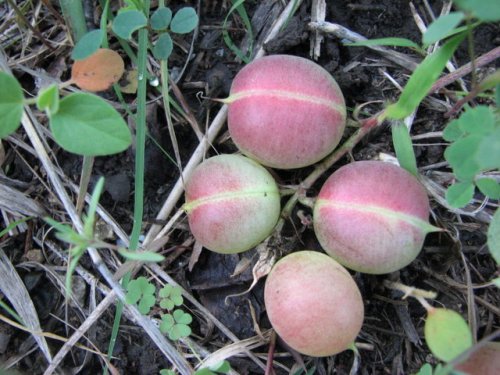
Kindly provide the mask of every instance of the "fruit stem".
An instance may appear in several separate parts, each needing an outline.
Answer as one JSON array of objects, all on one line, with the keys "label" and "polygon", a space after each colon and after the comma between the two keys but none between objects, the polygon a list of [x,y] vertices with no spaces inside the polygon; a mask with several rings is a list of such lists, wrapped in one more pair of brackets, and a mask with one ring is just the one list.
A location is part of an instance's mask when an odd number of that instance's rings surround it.
[{"label": "fruit stem", "polygon": [[437,298],[437,293],[433,291],[429,291],[420,289],[397,282],[393,282],[388,280],[384,280],[384,286],[390,289],[400,291],[404,293],[402,299],[406,299],[408,297],[412,297],[418,300],[422,306],[426,309],[429,314],[435,309],[425,299],[433,299]]}]

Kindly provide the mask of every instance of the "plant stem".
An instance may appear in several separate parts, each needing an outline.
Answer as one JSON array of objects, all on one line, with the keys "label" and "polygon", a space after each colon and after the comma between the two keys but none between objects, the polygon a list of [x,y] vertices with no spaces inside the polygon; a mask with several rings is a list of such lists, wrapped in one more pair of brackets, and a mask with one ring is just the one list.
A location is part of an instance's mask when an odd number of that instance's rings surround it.
[{"label": "plant stem", "polygon": [[[146,28],[139,30],[138,71],[137,114],[136,113],[135,166],[135,181],[134,204],[134,216],[132,232],[130,236],[129,247],[130,250],[137,250],[139,243],[139,238],[142,231],[144,179],[145,140],[146,134],[146,102],[147,80],[146,61],[147,63],[148,29]],[[108,358],[111,358],[116,340],[124,305],[120,300],[116,307],[115,318],[108,350]],[[132,274],[129,272],[122,278],[122,286],[126,290]],[[150,4],[149,0],[144,1],[145,12],[148,16]]]},{"label": "plant stem", "polygon": [[90,179],[95,158],[94,156],[83,156],[83,162],[82,169],[80,178],[79,189],[76,205],[76,210],[79,216],[82,210]]},{"label": "plant stem", "polygon": [[71,31],[71,33],[75,43],[79,41],[81,37],[87,33],[87,28],[84,15],[82,1],[78,0],[58,0],[64,17]]}]

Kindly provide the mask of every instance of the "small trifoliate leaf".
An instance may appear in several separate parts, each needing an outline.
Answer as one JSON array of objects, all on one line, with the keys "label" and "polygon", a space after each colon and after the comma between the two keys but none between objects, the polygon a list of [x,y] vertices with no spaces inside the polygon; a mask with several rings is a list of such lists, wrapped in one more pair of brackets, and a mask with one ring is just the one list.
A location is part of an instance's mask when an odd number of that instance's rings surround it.
[{"label": "small trifoliate leaf", "polygon": [[497,209],[493,217],[488,229],[487,238],[487,242],[490,252],[497,263],[500,264],[500,209]]},{"label": "small trifoliate leaf", "polygon": [[500,168],[500,127],[498,127],[487,136],[483,136],[478,147],[478,151],[475,155],[475,161],[478,165],[481,170],[497,169]]},{"label": "small trifoliate leaf", "polygon": [[175,321],[171,314],[163,314],[161,318],[161,322],[159,327],[161,332],[165,334],[169,332],[175,324]]},{"label": "small trifoliate leaf", "polygon": [[426,31],[423,35],[422,40],[424,46],[427,46],[438,41],[447,37],[452,33],[455,28],[465,17],[464,13],[460,12],[450,12],[449,14],[441,16],[431,23]]},{"label": "small trifoliate leaf", "polygon": [[144,315],[148,314],[151,309],[154,305],[156,300],[154,296],[152,295],[146,294],[148,295],[143,295],[139,302],[138,307],[139,312]]},{"label": "small trifoliate leaf", "polygon": [[443,138],[447,141],[452,142],[457,140],[461,138],[466,134],[461,128],[459,119],[458,119],[451,121],[446,127],[443,132]]},{"label": "small trifoliate leaf", "polygon": [[489,107],[485,106],[478,106],[478,107],[471,109],[466,110],[459,118],[459,126],[461,130],[467,133],[474,134],[483,135],[487,135],[493,131],[495,126],[495,116],[493,112]]},{"label": "small trifoliate leaf", "polygon": [[187,325],[191,323],[192,321],[192,316],[189,314],[184,312],[183,310],[178,309],[173,312],[173,316],[177,324],[185,324]]},{"label": "small trifoliate leaf", "polygon": [[119,13],[114,20],[112,25],[112,29],[114,33],[118,36],[123,39],[131,39],[132,33],[138,30],[147,25],[147,19],[143,13],[137,10],[128,10]]},{"label": "small trifoliate leaf", "polygon": [[474,186],[472,182],[465,181],[467,182],[462,182],[456,183],[448,187],[446,194],[446,199],[451,206],[457,208],[462,207],[466,205],[472,200],[474,192]]},{"label": "small trifoliate leaf", "polygon": [[77,42],[71,54],[71,58],[74,60],[81,60],[86,58],[90,56],[97,51],[100,47],[102,43],[104,35],[103,31],[99,29],[88,32]]},{"label": "small trifoliate leaf", "polygon": [[166,29],[169,25],[171,21],[172,17],[172,11],[167,7],[161,7],[156,10],[152,15],[150,19],[150,21],[152,29],[158,31]]},{"label": "small trifoliate leaf", "polygon": [[153,48],[153,53],[156,59],[161,60],[168,60],[172,52],[173,48],[173,43],[171,38],[169,34],[167,33],[162,33],[158,38]]},{"label": "small trifoliate leaf", "polygon": [[447,362],[452,360],[470,347],[473,343],[472,335],[469,327],[460,314],[452,310],[441,308],[435,308],[429,312],[424,328],[425,339],[428,346],[435,357],[443,361]]},{"label": "small trifoliate leaf", "polygon": [[188,325],[182,324],[175,324],[170,330],[168,333],[169,338],[174,341],[178,340],[181,338],[187,337],[192,333],[191,329]]},{"label": "small trifoliate leaf", "polygon": [[0,71],[0,138],[4,138],[17,130],[20,125],[23,111],[24,99],[22,88],[15,77],[9,74]]},{"label": "small trifoliate leaf", "polygon": [[483,194],[491,199],[500,199],[500,185],[495,179],[491,178],[479,178],[481,179],[477,179],[475,183],[478,188]]},{"label": "small trifoliate leaf", "polygon": [[41,111],[45,111],[49,116],[56,114],[59,109],[59,91],[57,85],[53,84],[41,90],[37,96],[37,108]]},{"label": "small trifoliate leaf", "polygon": [[444,153],[444,157],[449,163],[458,179],[467,181],[471,181],[480,170],[480,166],[477,162],[475,156],[479,149],[481,143],[484,139],[484,137],[479,135],[469,135],[458,140],[447,148]]},{"label": "small trifoliate leaf", "polygon": [[147,280],[148,279],[142,276],[129,282],[127,289],[126,302],[130,304],[134,304],[138,302],[138,307],[139,311],[143,314],[147,314],[155,303],[155,299],[154,294],[155,290],[155,286]]},{"label": "small trifoliate leaf", "polygon": [[195,29],[198,23],[198,16],[194,8],[190,7],[185,7],[177,11],[172,20],[170,26],[171,31],[178,34],[185,34],[190,32]]}]

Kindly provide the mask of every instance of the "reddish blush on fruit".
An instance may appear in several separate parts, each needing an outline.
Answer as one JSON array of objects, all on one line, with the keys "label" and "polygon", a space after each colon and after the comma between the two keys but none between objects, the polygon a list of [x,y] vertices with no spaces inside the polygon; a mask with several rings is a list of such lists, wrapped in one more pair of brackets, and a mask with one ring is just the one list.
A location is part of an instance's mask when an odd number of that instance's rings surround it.
[{"label": "reddish blush on fruit", "polygon": [[317,238],[326,252],[346,267],[361,272],[373,274],[383,274],[398,270],[406,266],[414,260],[420,252],[426,234],[439,229],[428,224],[430,205],[425,189],[413,175],[396,165],[378,161],[358,161],[342,167],[330,176],[324,184],[315,203],[313,216],[314,228]]},{"label": "reddish blush on fruit", "polygon": [[228,128],[233,141],[243,153],[264,165],[275,168],[284,169],[300,168],[317,162],[332,152],[339,142],[344,132],[346,115],[346,108],[342,93],[335,80],[325,69],[313,62],[301,57],[286,55],[273,55],[260,58],[245,66],[236,76],[232,84],[230,96],[223,101],[229,104],[228,117]]},{"label": "reddish blush on fruit", "polygon": [[454,368],[457,370],[468,375],[496,375],[500,374],[500,342],[489,342],[472,353],[470,354],[468,358]]},{"label": "reddish blush on fruit", "polygon": [[360,291],[348,271],[332,258],[322,253],[307,250],[292,253],[284,257],[276,263],[267,278],[265,285],[264,297],[267,314],[272,325],[279,336],[293,349],[303,354],[318,357],[333,355],[347,349],[352,345],[362,326],[364,315],[364,308]]},{"label": "reddish blush on fruit", "polygon": [[195,239],[208,249],[220,253],[239,253],[250,249],[265,239],[272,231],[278,220],[280,213],[280,197],[277,185],[270,173],[263,167],[254,161],[246,157],[238,155],[220,155],[208,159],[196,168],[186,185],[184,210],[187,212],[190,229]]}]

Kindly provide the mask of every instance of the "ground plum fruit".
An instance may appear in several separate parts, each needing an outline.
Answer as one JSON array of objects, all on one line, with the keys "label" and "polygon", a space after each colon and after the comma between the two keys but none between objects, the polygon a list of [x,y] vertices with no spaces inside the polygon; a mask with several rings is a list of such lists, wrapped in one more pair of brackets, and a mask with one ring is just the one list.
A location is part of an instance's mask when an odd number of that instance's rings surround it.
[{"label": "ground plum fruit", "polygon": [[303,354],[317,357],[333,355],[347,349],[353,343],[361,328],[364,316],[364,308],[360,292],[356,284],[346,269],[329,256],[319,252],[306,250],[292,253],[284,257],[276,263],[267,277],[264,294],[265,305],[270,322],[277,333],[290,347]]},{"label": "ground plum fruit", "polygon": [[343,134],[345,126],[346,110],[344,99],[341,91],[333,77],[322,67],[311,61],[301,57],[286,55],[274,55],[260,58],[245,66],[235,77],[231,87],[230,96],[224,101],[229,104],[228,117],[228,128],[233,141],[243,153],[264,165],[281,169],[299,168],[310,165],[320,160],[333,151],[338,144]]},{"label": "ground plum fruit", "polygon": [[413,261],[421,250],[426,233],[438,229],[427,223],[430,209],[426,190],[413,175],[396,165],[378,161],[359,161],[343,166],[330,176],[322,187],[315,204],[313,216],[314,228],[317,237],[324,250],[340,263],[348,268],[365,273],[382,274],[399,270]]},{"label": "ground plum fruit", "polygon": [[265,168],[249,158],[239,155],[220,155],[207,159],[196,168],[186,184],[185,201],[184,208],[188,216],[189,225],[193,235],[202,245],[210,250],[220,253],[237,253],[248,250],[266,238],[272,231],[280,215],[280,198],[278,188],[273,178]]}]

